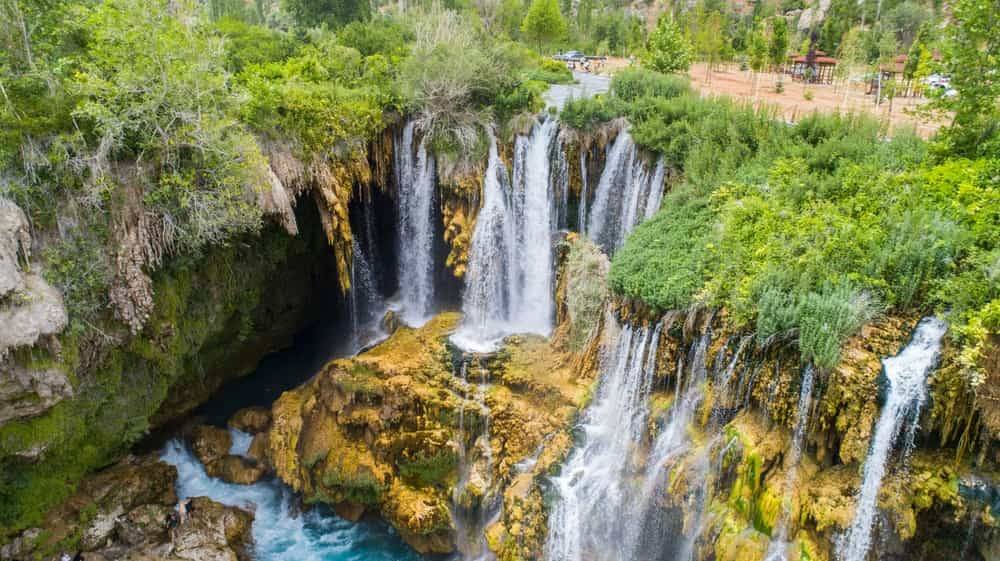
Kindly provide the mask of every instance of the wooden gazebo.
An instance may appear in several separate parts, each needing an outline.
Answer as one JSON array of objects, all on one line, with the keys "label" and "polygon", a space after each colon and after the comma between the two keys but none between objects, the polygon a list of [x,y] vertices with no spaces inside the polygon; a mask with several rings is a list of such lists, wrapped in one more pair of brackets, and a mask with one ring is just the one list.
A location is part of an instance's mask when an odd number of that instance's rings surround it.
[{"label": "wooden gazebo", "polygon": [[817,50],[805,55],[794,54],[790,55],[786,72],[791,75],[793,80],[822,84],[832,84],[834,77],[834,71],[838,63],[837,59],[827,56],[825,52]]}]

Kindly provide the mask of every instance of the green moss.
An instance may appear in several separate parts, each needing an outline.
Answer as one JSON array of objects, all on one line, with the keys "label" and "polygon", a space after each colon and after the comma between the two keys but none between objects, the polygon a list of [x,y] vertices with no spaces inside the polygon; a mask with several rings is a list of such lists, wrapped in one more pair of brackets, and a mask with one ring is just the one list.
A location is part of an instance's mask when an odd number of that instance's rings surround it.
[{"label": "green moss", "polygon": [[414,458],[397,462],[398,471],[402,477],[418,485],[432,485],[443,484],[450,478],[457,468],[458,458],[455,452],[451,448],[441,447],[432,454],[422,450],[417,453]]},{"label": "green moss", "polygon": [[[36,418],[9,422],[0,427],[0,537],[41,522],[46,511],[66,498],[85,474],[115,460],[147,432],[150,422],[175,387],[183,392],[206,389],[206,376],[217,364],[231,366],[232,357],[246,350],[230,343],[238,338],[240,329],[264,300],[264,291],[275,275],[283,274],[289,257],[305,255],[308,246],[305,240],[271,232],[252,244],[234,244],[217,248],[201,257],[175,260],[153,277],[157,306],[144,331],[123,346],[110,349],[94,364],[83,366],[82,350],[93,347],[92,334],[71,329],[61,337],[62,354],[56,357],[36,351],[21,355],[23,360],[35,366],[57,366],[70,373],[76,394]],[[41,461],[30,461],[22,457],[27,451],[44,449]]]}]

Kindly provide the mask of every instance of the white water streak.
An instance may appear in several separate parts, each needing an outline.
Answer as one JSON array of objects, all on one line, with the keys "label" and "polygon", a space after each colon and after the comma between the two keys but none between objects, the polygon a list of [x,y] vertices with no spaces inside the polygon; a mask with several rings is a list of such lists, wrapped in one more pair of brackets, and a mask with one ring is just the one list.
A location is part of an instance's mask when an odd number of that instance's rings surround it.
[{"label": "white water streak", "polygon": [[947,324],[935,318],[924,318],[918,325],[909,344],[896,356],[883,360],[883,369],[889,385],[887,398],[877,422],[870,450],[864,466],[863,483],[859,493],[854,519],[839,544],[838,557],[841,561],[865,561],[870,550],[875,518],[878,511],[877,501],[888,463],[902,428],[908,422],[913,426],[918,421],[921,409],[927,397],[926,379],[937,363],[943,336],[947,329]]},{"label": "white water streak", "polygon": [[607,252],[612,253],[624,243],[626,237],[639,222],[652,216],[658,210],[662,200],[665,169],[664,159],[660,157],[652,173],[627,131],[621,131],[608,151],[605,166],[595,192],[586,230],[587,236]]},{"label": "white water streak", "polygon": [[424,139],[414,148],[415,125],[412,121],[407,123],[395,144],[395,160],[397,180],[398,246],[398,263],[399,295],[401,302],[401,316],[404,322],[413,326],[423,325],[429,318],[433,310],[435,296],[434,277],[434,239],[435,159],[429,154]]},{"label": "white water streak", "polygon": [[[632,460],[645,430],[649,411],[649,400],[659,336],[659,325],[655,330],[625,325],[611,350],[602,357],[602,375],[594,401],[584,414],[581,428],[583,433],[582,443],[571,454],[559,476],[551,480],[558,494],[551,511],[545,557],[550,561],[610,560],[620,558],[622,542],[628,526],[637,523],[627,514],[636,497],[629,483],[629,475],[637,470]],[[614,325],[614,319],[609,317],[607,325]]]}]

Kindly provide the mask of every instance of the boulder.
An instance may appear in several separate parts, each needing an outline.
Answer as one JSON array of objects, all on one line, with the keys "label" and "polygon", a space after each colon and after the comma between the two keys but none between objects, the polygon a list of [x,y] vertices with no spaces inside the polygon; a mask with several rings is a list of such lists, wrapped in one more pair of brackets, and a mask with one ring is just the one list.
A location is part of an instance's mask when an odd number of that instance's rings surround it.
[{"label": "boulder", "polygon": [[270,409],[262,407],[248,407],[238,411],[229,419],[228,426],[231,428],[252,434],[260,433],[265,431],[269,428],[271,421],[271,414]]},{"label": "boulder", "polygon": [[189,519],[181,526],[173,543],[171,558],[181,559],[189,561],[250,561],[251,531],[253,515],[238,508],[226,506],[204,497],[196,497],[191,500]]},{"label": "boulder", "polygon": [[117,519],[114,531],[116,539],[125,545],[135,547],[145,544],[164,542],[169,538],[167,528],[167,520],[172,508],[168,506],[156,504],[146,504],[135,508],[125,515]]},{"label": "boulder", "polygon": [[267,465],[268,433],[257,433],[254,437],[247,453],[247,457],[257,462],[262,465]]},{"label": "boulder", "polygon": [[230,434],[227,430],[212,426],[202,425],[194,428],[189,436],[189,442],[195,455],[203,465],[207,466],[214,461],[228,454],[232,443],[232,438]]},{"label": "boulder", "polygon": [[265,467],[250,459],[240,456],[228,454],[205,465],[206,470],[209,475],[223,480],[230,483],[248,485],[259,481],[266,472]]}]

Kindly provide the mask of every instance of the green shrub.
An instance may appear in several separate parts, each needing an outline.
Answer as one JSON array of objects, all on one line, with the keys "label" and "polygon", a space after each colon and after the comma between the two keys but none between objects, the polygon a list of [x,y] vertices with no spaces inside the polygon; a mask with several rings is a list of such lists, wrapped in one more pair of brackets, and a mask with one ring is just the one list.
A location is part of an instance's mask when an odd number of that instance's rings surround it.
[{"label": "green shrub", "polygon": [[656,97],[667,98],[676,97],[690,92],[689,82],[687,78],[675,75],[667,75],[651,70],[640,68],[632,68],[619,71],[615,74],[611,84],[611,90],[615,96],[627,103],[645,97]]},{"label": "green shrub", "polygon": [[541,58],[538,62],[538,66],[528,70],[525,74],[526,79],[540,81],[550,84],[566,84],[575,82],[572,72],[568,68],[565,63],[546,58]]},{"label": "green shrub", "polygon": [[586,342],[599,322],[607,292],[607,278],[609,263],[607,258],[594,243],[583,237],[578,237],[569,243],[564,272],[567,276],[566,285],[566,302],[570,325],[569,343],[572,350],[579,350]]},{"label": "green shrub", "polygon": [[598,126],[624,115],[625,111],[625,105],[613,97],[596,96],[591,98],[583,98],[570,100],[564,106],[560,114],[561,123],[582,131],[591,131]]}]

